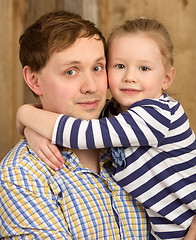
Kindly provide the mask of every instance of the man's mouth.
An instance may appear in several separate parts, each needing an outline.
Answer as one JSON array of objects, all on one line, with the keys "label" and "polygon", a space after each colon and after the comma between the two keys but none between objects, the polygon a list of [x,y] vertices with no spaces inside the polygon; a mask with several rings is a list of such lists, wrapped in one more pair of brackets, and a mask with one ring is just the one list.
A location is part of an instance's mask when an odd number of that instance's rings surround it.
[{"label": "man's mouth", "polygon": [[99,103],[99,100],[93,100],[91,101],[86,101],[78,103],[79,105],[80,106],[87,109],[96,109]]}]

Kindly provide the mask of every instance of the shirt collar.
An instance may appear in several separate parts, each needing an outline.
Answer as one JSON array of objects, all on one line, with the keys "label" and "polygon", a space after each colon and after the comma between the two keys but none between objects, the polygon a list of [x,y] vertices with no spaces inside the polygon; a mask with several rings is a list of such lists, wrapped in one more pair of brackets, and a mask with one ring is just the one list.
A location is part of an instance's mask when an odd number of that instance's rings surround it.
[{"label": "shirt collar", "polygon": [[[64,148],[62,150],[61,148],[61,153],[65,160],[65,162],[64,166],[68,168],[72,171],[78,170],[85,169],[88,171],[90,169],[85,168],[81,168],[82,165],[80,165],[79,160],[77,156],[72,149]],[[107,165],[111,163],[110,158],[110,156],[107,150],[105,149],[101,149],[100,152],[99,160],[100,164],[100,168],[105,167],[105,163]]]},{"label": "shirt collar", "polygon": [[[66,148],[62,147],[59,147],[59,149],[62,155],[65,160],[64,167],[68,168],[69,171],[87,171],[85,172],[91,171],[91,170],[80,165],[79,160],[75,153],[74,153],[73,149]],[[104,168],[110,168],[111,166],[110,155],[107,150],[108,149],[101,149],[99,159],[101,172]],[[30,154],[41,161],[39,157],[37,155],[29,146],[26,139],[24,139],[25,143]],[[50,171],[52,175],[55,175],[57,173],[49,167],[47,167]]]}]

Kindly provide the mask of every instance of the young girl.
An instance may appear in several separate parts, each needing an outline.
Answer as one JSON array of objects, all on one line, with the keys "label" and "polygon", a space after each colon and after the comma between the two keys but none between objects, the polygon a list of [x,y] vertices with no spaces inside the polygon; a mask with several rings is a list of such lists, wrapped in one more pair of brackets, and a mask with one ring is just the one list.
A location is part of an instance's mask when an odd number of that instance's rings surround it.
[{"label": "young girl", "polygon": [[[179,102],[167,95],[166,91],[172,83],[175,73],[173,65],[173,46],[168,33],[163,25],[154,20],[146,19],[137,19],[132,21],[128,21],[111,34],[108,43],[108,77],[110,90],[113,96],[112,100],[107,103],[104,111],[108,116],[117,115],[113,117],[84,121],[66,116],[48,112],[38,109],[32,111],[33,107],[26,105],[19,110],[18,117],[21,123],[47,138],[52,138],[53,143],[74,149],[97,148],[110,147],[113,164],[113,175],[115,179],[123,188],[144,205],[150,220],[152,229],[150,239],[182,239],[186,233],[196,212],[196,140],[194,132],[190,128],[188,118]],[[68,70],[70,75],[80,74],[74,68]]]}]

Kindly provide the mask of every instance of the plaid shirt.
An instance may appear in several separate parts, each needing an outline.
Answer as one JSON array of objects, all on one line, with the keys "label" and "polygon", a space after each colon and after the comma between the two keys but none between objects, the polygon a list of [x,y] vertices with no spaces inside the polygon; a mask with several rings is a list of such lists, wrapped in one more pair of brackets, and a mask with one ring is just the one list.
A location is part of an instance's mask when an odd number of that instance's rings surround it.
[{"label": "plaid shirt", "polygon": [[64,168],[56,172],[47,167],[28,146],[26,140],[23,139],[12,149],[1,163],[0,170],[0,239],[11,239],[65,239],[106,239],[110,240],[115,239],[148,239],[149,233],[149,227],[146,219],[146,215],[141,205],[124,191],[112,178],[110,171],[110,161],[108,153],[103,150],[100,155],[100,163],[101,173],[99,175],[81,165],[78,160],[75,154],[70,150],[63,151],[62,153],[66,161]]}]

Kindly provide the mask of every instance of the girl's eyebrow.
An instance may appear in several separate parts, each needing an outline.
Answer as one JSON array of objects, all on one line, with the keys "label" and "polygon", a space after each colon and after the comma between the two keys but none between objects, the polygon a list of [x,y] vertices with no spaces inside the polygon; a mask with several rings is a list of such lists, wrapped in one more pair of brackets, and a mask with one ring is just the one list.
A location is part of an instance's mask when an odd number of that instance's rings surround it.
[{"label": "girl's eyebrow", "polygon": [[155,64],[155,62],[149,59],[141,59],[141,63],[144,64]]}]

